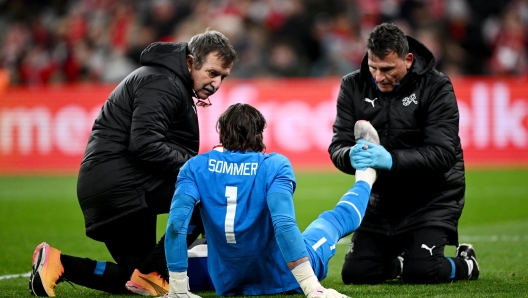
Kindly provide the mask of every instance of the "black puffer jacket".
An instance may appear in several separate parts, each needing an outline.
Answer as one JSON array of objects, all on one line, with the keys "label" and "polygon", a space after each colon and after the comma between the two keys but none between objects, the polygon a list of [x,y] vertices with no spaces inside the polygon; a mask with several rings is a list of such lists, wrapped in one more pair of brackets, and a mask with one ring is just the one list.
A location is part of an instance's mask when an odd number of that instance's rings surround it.
[{"label": "black puffer jacket", "polygon": [[431,226],[445,227],[454,232],[449,240],[451,244],[457,244],[457,225],[464,205],[465,183],[463,154],[459,137],[459,112],[453,87],[448,77],[434,69],[435,60],[432,54],[423,44],[411,37],[407,37],[410,48],[415,58],[412,67],[396,89],[389,93],[381,93],[377,88],[368,68],[367,55],[362,62],[361,69],[343,77],[337,104],[337,116],[333,127],[334,133],[329,152],[334,165],[343,172],[351,174],[355,172],[350,162],[349,150],[355,143],[353,132],[355,122],[361,119],[370,121],[379,134],[381,143],[392,155],[393,165],[390,171],[379,171],[379,176],[373,187],[370,201],[363,221],[359,229],[389,235],[394,235],[420,227]]},{"label": "black puffer jacket", "polygon": [[78,199],[85,218],[86,234],[92,238],[100,241],[104,235],[104,225],[124,215],[147,207],[145,201],[145,192],[152,190],[164,182],[175,183],[180,167],[189,159],[197,154],[199,146],[199,135],[198,120],[192,94],[192,81],[186,63],[187,43],[167,43],[157,42],[148,46],[141,54],[141,67],[130,74],[116,87],[104,104],[95,121],[80,168],[77,187]]}]

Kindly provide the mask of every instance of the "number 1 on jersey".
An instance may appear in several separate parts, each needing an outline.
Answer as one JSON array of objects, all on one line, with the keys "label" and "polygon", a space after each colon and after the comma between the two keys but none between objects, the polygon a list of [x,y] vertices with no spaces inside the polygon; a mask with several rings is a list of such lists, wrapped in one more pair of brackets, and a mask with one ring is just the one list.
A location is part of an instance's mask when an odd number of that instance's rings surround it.
[{"label": "number 1 on jersey", "polygon": [[234,231],[234,225],[236,209],[237,201],[237,187],[233,186],[226,186],[225,194],[227,201],[227,205],[225,223],[225,231],[226,239],[227,243],[236,243]]}]

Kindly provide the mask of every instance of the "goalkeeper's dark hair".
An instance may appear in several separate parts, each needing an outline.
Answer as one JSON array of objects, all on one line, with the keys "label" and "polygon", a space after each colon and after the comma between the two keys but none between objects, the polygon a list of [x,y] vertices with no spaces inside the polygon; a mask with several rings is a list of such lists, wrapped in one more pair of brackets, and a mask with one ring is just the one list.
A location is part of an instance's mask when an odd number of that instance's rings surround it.
[{"label": "goalkeeper's dark hair", "polygon": [[216,127],[220,137],[220,142],[223,148],[233,151],[239,151],[244,152],[248,151],[255,152],[263,152],[266,148],[263,142],[263,131],[266,126],[266,121],[263,115],[255,108],[248,104],[237,103],[232,105],[224,112],[220,116],[217,122]]},{"label": "goalkeeper's dark hair", "polygon": [[369,53],[379,58],[384,58],[388,54],[393,51],[401,58],[404,59],[409,52],[409,47],[407,39],[404,33],[400,28],[393,24],[385,23],[376,26],[370,34],[367,41],[367,49]]},{"label": "goalkeeper's dark hair", "polygon": [[196,35],[192,37],[188,44],[189,51],[193,55],[195,68],[200,69],[205,61],[207,55],[214,51],[223,63],[222,67],[229,67],[237,58],[237,54],[227,38],[220,32],[207,28],[205,32]]}]

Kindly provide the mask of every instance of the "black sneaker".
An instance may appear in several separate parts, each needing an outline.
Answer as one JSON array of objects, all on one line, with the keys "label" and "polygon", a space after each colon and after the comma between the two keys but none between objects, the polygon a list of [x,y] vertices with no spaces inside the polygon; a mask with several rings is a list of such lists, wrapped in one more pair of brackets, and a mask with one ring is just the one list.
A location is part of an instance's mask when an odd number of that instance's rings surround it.
[{"label": "black sneaker", "polygon": [[462,258],[471,262],[472,260],[473,264],[473,267],[468,277],[469,280],[474,280],[478,279],[480,270],[479,269],[478,263],[476,258],[476,254],[472,245],[470,244],[460,244],[457,248],[456,253],[456,257],[458,258]]}]

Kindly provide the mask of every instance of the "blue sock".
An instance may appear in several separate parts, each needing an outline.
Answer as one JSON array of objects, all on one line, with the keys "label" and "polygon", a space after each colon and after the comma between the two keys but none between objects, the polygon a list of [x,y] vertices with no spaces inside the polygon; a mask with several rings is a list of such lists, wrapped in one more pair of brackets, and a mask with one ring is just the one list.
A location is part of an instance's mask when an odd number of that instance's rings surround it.
[{"label": "blue sock", "polygon": [[341,199],[333,210],[323,212],[319,217],[331,223],[337,231],[339,239],[355,231],[363,219],[370,195],[370,187],[368,183],[364,181],[357,181],[354,185]]},{"label": "blue sock", "polygon": [[96,264],[94,271],[94,275],[101,276],[103,275],[106,268],[106,262],[97,261]]},{"label": "blue sock", "polygon": [[454,262],[451,258],[447,257],[446,259],[450,262],[451,266],[452,270],[451,268],[451,273],[449,279],[454,279],[455,277],[456,271],[456,267]]}]

